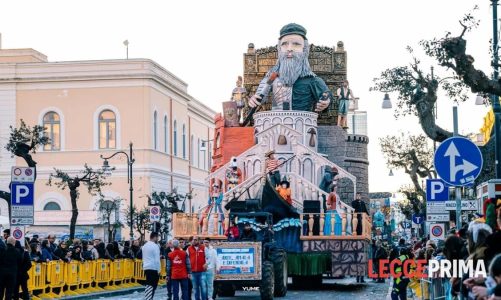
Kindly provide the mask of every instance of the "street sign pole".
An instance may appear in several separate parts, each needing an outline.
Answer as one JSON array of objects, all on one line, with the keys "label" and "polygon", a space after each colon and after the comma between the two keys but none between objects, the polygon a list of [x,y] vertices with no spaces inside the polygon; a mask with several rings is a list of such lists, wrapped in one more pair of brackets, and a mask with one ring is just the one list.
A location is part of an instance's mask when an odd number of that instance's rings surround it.
[{"label": "street sign pole", "polygon": [[[457,186],[455,189],[456,210],[456,230],[458,231],[461,227],[461,187]],[[458,108],[457,106],[453,106],[453,124],[454,130],[453,132],[454,136],[458,136]]]}]

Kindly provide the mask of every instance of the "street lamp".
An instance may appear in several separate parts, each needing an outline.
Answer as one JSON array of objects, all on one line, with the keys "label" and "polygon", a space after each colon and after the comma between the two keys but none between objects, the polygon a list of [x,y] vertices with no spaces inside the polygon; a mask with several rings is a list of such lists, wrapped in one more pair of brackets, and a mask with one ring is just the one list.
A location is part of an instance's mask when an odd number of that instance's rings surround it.
[{"label": "street lamp", "polygon": [[129,155],[124,151],[118,151],[107,157],[100,155],[101,159],[104,159],[103,165],[102,167],[105,172],[109,172],[110,168],[108,160],[119,154],[125,155],[127,159],[127,168],[128,174],[127,176],[129,185],[130,199],[130,236],[131,246],[134,238],[133,231],[133,165],[135,161],[133,157],[133,149],[132,151],[133,144],[131,141],[129,144]]},{"label": "street lamp", "polygon": [[385,109],[391,109],[392,107],[391,99],[390,98],[388,93],[385,93],[384,98],[382,104],[382,108]]},{"label": "street lamp", "polygon": [[[495,162],[496,178],[499,179],[501,178],[501,105],[498,96],[494,95],[491,95],[491,101],[492,107],[494,114],[494,126],[493,130],[495,139]],[[493,38],[492,42],[493,56],[493,60],[492,65],[494,69],[493,76],[493,80],[497,81],[499,76],[498,51],[498,25],[497,23],[498,19],[497,12],[498,0],[491,0],[493,8]]]}]

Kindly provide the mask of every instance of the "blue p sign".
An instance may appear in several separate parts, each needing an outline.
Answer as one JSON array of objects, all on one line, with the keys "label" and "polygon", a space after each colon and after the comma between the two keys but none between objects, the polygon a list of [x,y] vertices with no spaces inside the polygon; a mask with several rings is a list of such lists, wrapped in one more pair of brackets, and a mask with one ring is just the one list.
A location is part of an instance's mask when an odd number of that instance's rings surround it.
[{"label": "blue p sign", "polygon": [[21,205],[28,206],[32,206],[34,203],[34,187],[33,183],[29,183],[25,182],[26,183],[12,183],[11,188],[11,204],[15,206]]},{"label": "blue p sign", "polygon": [[449,189],[445,182],[440,179],[429,179],[427,180],[427,184],[426,191],[427,201],[445,201],[449,200]]}]

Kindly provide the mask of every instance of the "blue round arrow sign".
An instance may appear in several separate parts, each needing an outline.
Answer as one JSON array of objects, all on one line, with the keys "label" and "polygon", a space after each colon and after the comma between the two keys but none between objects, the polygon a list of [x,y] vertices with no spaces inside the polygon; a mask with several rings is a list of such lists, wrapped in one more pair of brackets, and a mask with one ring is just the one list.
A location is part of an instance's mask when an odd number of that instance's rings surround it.
[{"label": "blue round arrow sign", "polygon": [[471,184],[480,174],[482,169],[483,161],[482,155],[479,148],[474,143],[467,139],[462,137],[451,137],[443,142],[436,151],[434,159],[435,169],[440,178],[447,183],[453,186],[463,186]]}]

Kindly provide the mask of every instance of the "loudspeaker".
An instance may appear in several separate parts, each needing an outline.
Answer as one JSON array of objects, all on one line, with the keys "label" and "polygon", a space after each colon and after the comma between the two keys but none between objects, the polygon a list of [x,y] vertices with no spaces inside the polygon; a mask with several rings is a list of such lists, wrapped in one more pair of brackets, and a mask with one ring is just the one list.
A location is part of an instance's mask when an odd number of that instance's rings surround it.
[{"label": "loudspeaker", "polygon": [[320,210],[321,204],[319,200],[304,200],[303,203],[303,213],[320,213]]}]

